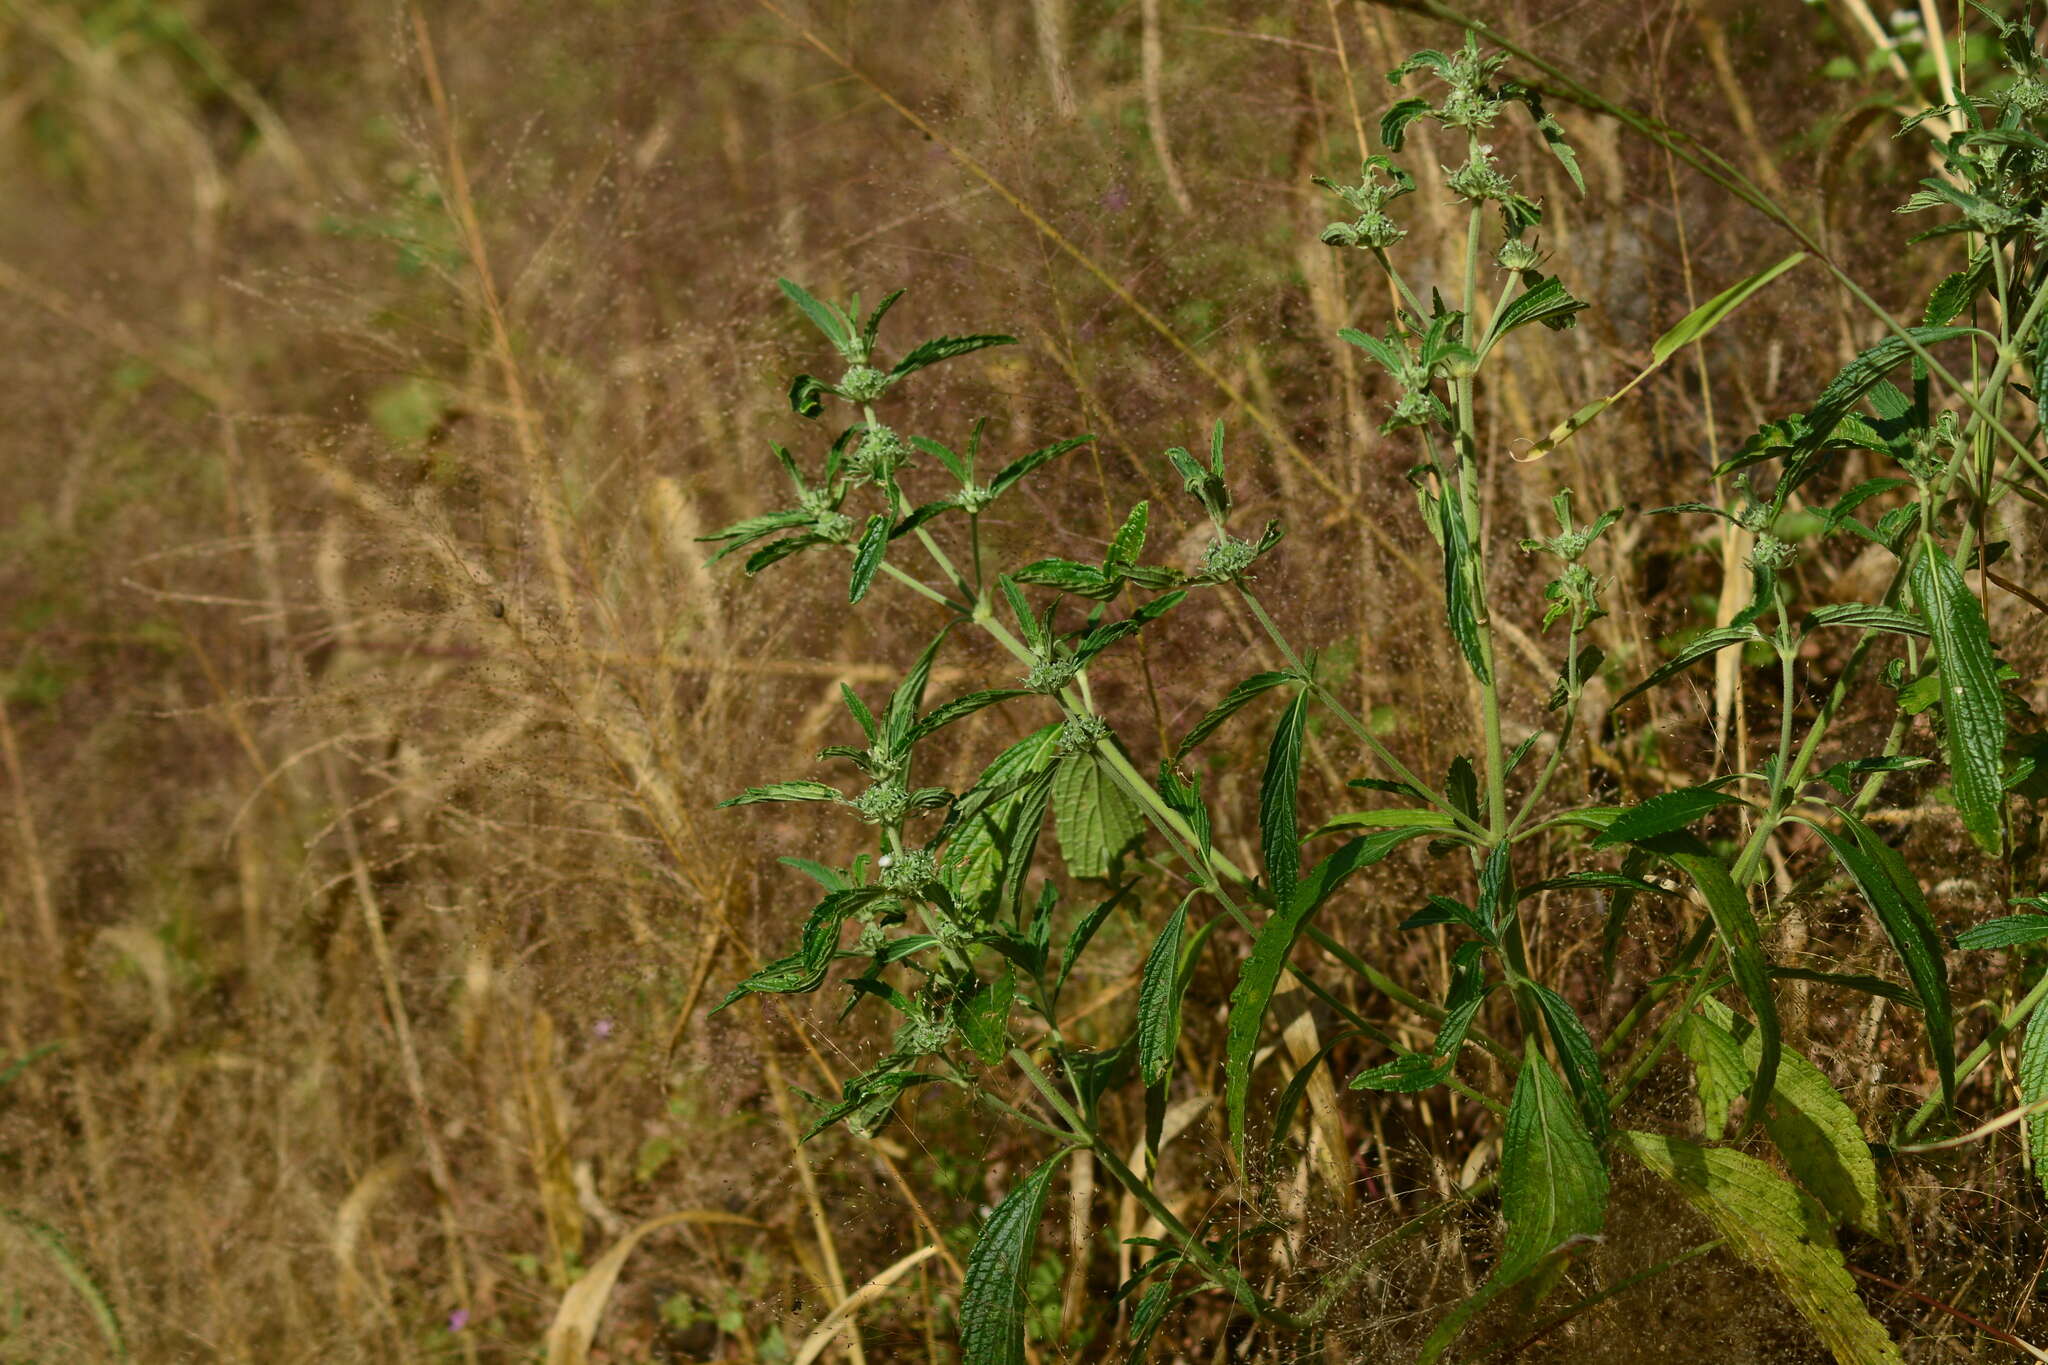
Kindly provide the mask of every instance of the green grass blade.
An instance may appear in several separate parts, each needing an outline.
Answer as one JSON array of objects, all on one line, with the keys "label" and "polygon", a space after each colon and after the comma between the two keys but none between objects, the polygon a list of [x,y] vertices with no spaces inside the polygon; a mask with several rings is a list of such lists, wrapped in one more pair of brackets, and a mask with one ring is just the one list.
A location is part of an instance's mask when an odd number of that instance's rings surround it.
[{"label": "green grass blade", "polygon": [[1650,363],[1612,395],[1583,406],[1520,459],[1527,461],[1547,455],[1661,368],[1676,352],[1706,336],[1751,296],[1806,259],[1807,253],[1801,250],[1728,288],[1688,315],[1653,343]]},{"label": "green grass blade", "polygon": [[114,1358],[121,1361],[129,1359],[126,1341],[119,1319],[105,1294],[83,1262],[55,1229],[11,1208],[0,1206],[0,1221],[12,1227],[50,1261],[88,1310]]}]

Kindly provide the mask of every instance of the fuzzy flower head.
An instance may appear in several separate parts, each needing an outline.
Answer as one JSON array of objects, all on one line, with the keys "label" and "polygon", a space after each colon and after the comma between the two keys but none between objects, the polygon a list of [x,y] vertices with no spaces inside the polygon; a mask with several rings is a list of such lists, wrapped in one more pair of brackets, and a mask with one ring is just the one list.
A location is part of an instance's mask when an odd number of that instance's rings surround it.
[{"label": "fuzzy flower head", "polygon": [[1330,245],[1383,251],[1403,238],[1407,233],[1384,212],[1385,204],[1415,189],[1415,179],[1387,157],[1375,155],[1362,162],[1359,182],[1354,185],[1340,185],[1324,177],[1314,177],[1314,182],[1339,197],[1355,215],[1353,221],[1331,223],[1322,230],[1318,239]]}]

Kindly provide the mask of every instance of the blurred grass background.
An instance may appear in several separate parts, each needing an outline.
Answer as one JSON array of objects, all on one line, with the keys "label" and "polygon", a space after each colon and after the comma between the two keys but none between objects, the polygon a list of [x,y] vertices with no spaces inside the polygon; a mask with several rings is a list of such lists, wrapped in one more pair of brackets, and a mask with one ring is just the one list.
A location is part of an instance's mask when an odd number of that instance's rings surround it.
[{"label": "blurred grass background", "polygon": [[[1409,13],[1329,0],[1001,0],[420,5],[13,0],[0,4],[0,681],[6,818],[0,878],[0,1056],[29,1059],[0,1088],[0,1359],[50,1361],[113,1356],[160,1361],[575,1360],[653,1361],[790,1360],[828,1307],[910,1252],[940,1246],[868,1306],[828,1359],[946,1361],[958,1257],[1030,1148],[935,1094],[873,1143],[835,1132],[797,1154],[791,1085],[828,1092],[878,1044],[835,1026],[836,999],[705,1014],[806,904],[778,856],[845,860],[859,845],[845,828],[710,807],[746,784],[801,775],[839,732],[837,685],[888,686],[934,624],[923,604],[848,615],[839,576],[806,559],[747,584],[692,539],[770,504],[769,439],[818,448],[781,393],[820,348],[773,286],[781,274],[838,297],[907,287],[892,334],[1009,330],[1025,342],[921,378],[912,428],[958,445],[977,416],[1002,455],[1091,429],[1100,439],[994,530],[994,553],[1094,558],[1132,500],[1152,497],[1155,543],[1199,532],[1159,453],[1229,421],[1244,522],[1289,525],[1261,591],[1423,772],[1440,771],[1465,740],[1466,698],[1444,688],[1435,565],[1375,390],[1335,329],[1385,326],[1385,285],[1314,237],[1334,213],[1308,176],[1348,175],[1389,94],[1379,72],[1455,35]],[[1512,550],[1566,484],[1589,506],[1649,507],[1700,495],[1718,453],[1806,398],[1873,334],[1811,268],[1785,280],[1596,428],[1539,464],[1502,457],[1635,371],[1651,339],[1701,300],[1790,249],[1765,223],[1607,120],[1559,105],[1590,182],[1583,201],[1519,128],[1506,154],[1545,203],[1552,268],[1596,306],[1564,346],[1530,349],[1489,409],[1502,616],[1533,623],[1540,586]],[[1599,89],[1716,147],[1787,203],[1863,283],[1902,312],[1957,263],[1938,246],[1907,252],[1891,210],[1927,166],[1893,118],[1932,99],[1936,72],[1914,23],[1848,0],[1514,0],[1486,14]],[[1896,1239],[1852,1247],[1852,1263],[1916,1290],[1864,1286],[1914,1361],[2006,1358],[1927,1295],[2026,1335],[2046,1241],[2011,1135],[1909,1176],[1889,1215]],[[1294,1276],[1324,1277],[1485,1156],[1455,1096],[1315,1105],[1322,1174],[1297,1180]],[[1524,1352],[1524,1359],[1809,1361],[1815,1349],[1764,1281],[1712,1257]],[[1680,519],[1631,519],[1606,543],[1621,607],[1604,643],[1616,679],[1716,616],[1738,552]],[[1096,689],[1143,765],[1263,655],[1220,598],[1190,606]],[[1082,1184],[1061,1188],[1032,1287],[1042,1360],[1113,1359],[1114,1285],[1136,1213]],[[1332,1360],[1396,1353],[1471,1283],[1490,1230],[1450,1221],[1363,1276]],[[1919,1055],[1881,1013],[1789,989],[1795,1038],[1876,1117],[1925,1091]],[[1585,781],[1632,799],[1686,779],[1713,748],[1701,709],[1663,706],[1596,735]],[[1421,869],[1395,867],[1327,923],[1358,951],[1434,982],[1445,958],[1394,933]],[[1786,910],[1773,952],[1839,970],[1884,971],[1876,930],[1839,896]],[[1977,918],[2006,891],[1937,813],[1892,811],[1953,876],[1936,897],[1944,921]],[[1537,953],[1609,1022],[1589,912],[1558,906]],[[1447,279],[1458,245],[1426,138],[1405,269]],[[1622,1273],[1697,1240],[1642,1189],[1599,1253]],[[1201,1209],[1231,1177],[1194,1091],[1167,1184]],[[1128,1012],[1148,905],[1080,985],[1105,1036]],[[1255,837],[1255,765],[1213,747],[1207,777],[1228,848]],[[1200,1313],[1168,1327],[1159,1359],[1280,1359],[1275,1344],[1206,1334]],[[1517,735],[1539,723],[1555,647],[1530,639],[1508,661]],[[1362,765],[1337,734],[1319,733],[1308,780],[1327,811]],[[650,1219],[679,1213],[580,1302],[563,1292]],[[1853,601],[1871,564],[1808,560],[1803,590]],[[1196,986],[1188,1046],[1213,1064],[1222,973]],[[941,665],[948,693],[1010,670],[967,644]],[[2000,600],[2008,656],[2040,657],[2039,615]],[[1629,945],[1635,971],[1652,975],[1674,931],[1652,922]],[[2013,983],[1979,965],[1957,995],[1994,1008]],[[1008,737],[956,738],[959,782]],[[1969,1106],[1993,1114],[2011,1091],[1991,1067]],[[2015,875],[2039,877],[2031,830]]]}]

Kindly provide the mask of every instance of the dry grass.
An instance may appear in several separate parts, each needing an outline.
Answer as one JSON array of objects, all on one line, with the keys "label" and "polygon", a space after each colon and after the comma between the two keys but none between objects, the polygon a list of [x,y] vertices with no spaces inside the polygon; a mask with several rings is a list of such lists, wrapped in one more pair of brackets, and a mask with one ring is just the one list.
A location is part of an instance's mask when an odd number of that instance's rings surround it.
[{"label": "dry grass", "polygon": [[[879,634],[833,605],[841,586],[799,566],[753,585],[705,568],[694,535],[760,509],[769,440],[792,437],[780,388],[815,352],[772,288],[780,273],[841,293],[906,285],[905,330],[1014,330],[1027,344],[927,387],[928,429],[950,439],[983,413],[1003,451],[1097,430],[1070,487],[993,528],[999,542],[1093,560],[1127,503],[1150,494],[1168,542],[1194,531],[1156,456],[1225,415],[1238,433],[1247,520],[1288,519],[1266,592],[1297,639],[1328,643],[1360,708],[1397,726],[1418,769],[1439,772],[1464,740],[1464,699],[1430,692],[1438,591],[1397,443],[1376,436],[1375,395],[1333,329],[1385,319],[1387,299],[1313,240],[1325,214],[1306,178],[1354,163],[1396,57],[1445,35],[1408,14],[1345,3],[974,3],[327,6],[13,1],[0,9],[0,405],[9,425],[0,529],[0,670],[8,832],[0,844],[0,1054],[53,1048],[0,1090],[0,1203],[61,1234],[145,1361],[572,1360],[595,1331],[597,1360],[789,1360],[836,1302],[889,1273],[823,1358],[942,1361],[966,1229],[1029,1152],[937,1096],[872,1143],[837,1134],[796,1150],[786,1084],[831,1091],[873,1045],[835,1027],[832,1002],[705,1011],[783,937],[801,893],[773,859],[855,851],[811,822],[710,810],[740,785],[797,774],[830,734],[840,680],[875,685],[930,623],[911,607]],[[1919,171],[1878,126],[1843,121],[1864,86],[1817,78],[1830,55],[1864,51],[1850,6],[1833,34],[1821,6],[1516,3],[1496,10],[1506,29],[1756,169],[1887,302],[1919,297],[1943,262],[1899,253],[1888,210]],[[1543,240],[1597,308],[1566,351],[1532,353],[1489,417],[1500,449],[1605,391],[1689,304],[1785,251],[1768,226],[1594,116],[1564,109],[1593,189],[1579,204],[1538,149],[1512,149],[1556,212]],[[1710,349],[1546,463],[1495,461],[1502,556],[1566,483],[1603,505],[1652,506],[1694,493],[1716,450],[1815,389],[1869,333],[1838,298],[1807,278],[1760,298]],[[1900,1181],[1889,1244],[1855,1244],[1852,1263],[2023,1336],[2048,1336],[2032,1294],[2048,1241],[2011,1132]],[[1305,1285],[1340,1271],[1452,1181],[1482,1124],[1456,1096],[1360,1103],[1348,1093],[1322,1114],[1324,1178],[1280,1176],[1274,1207],[1305,1218],[1289,1271]],[[1812,1344],[1764,1283],[1713,1255],[1545,1337],[1523,1359],[1810,1361]],[[1370,1263],[1324,1359],[1398,1358],[1490,1253],[1490,1215],[1473,1212]],[[1206,653],[1259,658],[1247,621],[1205,604],[1096,692],[1140,754],[1188,725],[1226,680],[1193,666]],[[1636,520],[1616,550],[1618,661],[1717,611],[1729,560],[1673,522]],[[1874,1131],[1928,1083],[1899,1023],[1815,994],[1791,1032],[1854,1097]],[[0,1360],[94,1359],[110,1350],[58,1260],[0,1230]],[[1047,1234],[1041,1309],[1066,1328],[1041,1359],[1108,1359],[1119,1246]],[[1596,738],[1588,780],[1637,797],[1706,765],[1713,737],[1670,704]],[[1405,980],[1439,980],[1442,951],[1393,934],[1420,868],[1395,868],[1326,923]],[[1603,1284],[1704,1238],[1650,1190],[1626,1186],[1589,1272]],[[1783,907],[1778,954],[1883,971],[1874,929],[1835,897]],[[1870,1300],[1916,1361],[2004,1358],[1954,1315],[1869,1282]],[[1950,922],[1977,918],[2005,889],[1940,819],[1914,832]],[[1191,1089],[1165,1186],[1200,1207],[1232,1183],[1212,1116]],[[1590,966],[1598,925],[1546,908],[1542,970],[1613,1019]],[[1111,941],[1077,991],[1104,1035],[1124,1017],[1144,943]],[[1161,1359],[1284,1358],[1267,1340],[1225,1342],[1200,1313],[1170,1329]],[[1230,980],[1204,975],[1190,1004],[1190,1050],[1214,1063]],[[1357,758],[1330,732],[1312,754],[1309,800],[1327,809]],[[1219,812],[1255,810],[1255,764],[1218,760],[1208,780]],[[1997,607],[2009,657],[2040,658],[2040,617],[2010,598]],[[1526,728],[1551,670],[1533,647],[1508,662]],[[2016,985],[1980,963],[1957,993],[1991,1011]],[[1138,1231],[1137,1209],[1081,1186],[1096,1225]],[[1653,974],[1677,931],[1648,923],[1627,965]],[[1994,1066],[1966,1096],[1974,1114],[2005,1107],[2010,1078]],[[2014,577],[2039,584],[2037,541],[2018,527]],[[974,679],[1008,671],[969,646],[951,664]],[[1814,565],[1852,597],[1860,564]],[[1218,832],[1233,854],[1257,833],[1242,816]],[[2009,872],[2039,878],[2036,837]],[[1641,1102],[1684,1110],[1676,1083]]]}]

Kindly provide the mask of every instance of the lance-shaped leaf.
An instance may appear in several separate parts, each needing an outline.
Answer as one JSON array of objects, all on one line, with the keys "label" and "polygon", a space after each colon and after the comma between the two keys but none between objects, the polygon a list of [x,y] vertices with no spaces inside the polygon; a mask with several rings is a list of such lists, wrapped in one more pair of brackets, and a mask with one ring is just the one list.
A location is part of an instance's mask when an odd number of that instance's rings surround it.
[{"label": "lance-shaped leaf", "polygon": [[1294,674],[1275,671],[1256,674],[1238,684],[1189,731],[1176,750],[1174,757],[1176,763],[1251,701],[1273,688],[1300,681]]},{"label": "lance-shaped leaf", "polygon": [[980,710],[1007,701],[1036,694],[1027,689],[1010,688],[985,690],[965,695],[942,704],[918,721],[909,731],[908,740],[913,745],[946,726]]},{"label": "lance-shaped leaf", "polygon": [[[1619,947],[1626,930],[1628,914],[1637,893],[1628,886],[1619,886],[1609,900],[1603,922],[1601,945],[1601,969],[1603,979],[1612,981]],[[1620,874],[1624,881],[1632,881],[1648,869],[1652,857],[1642,849],[1632,847],[1624,859]]]},{"label": "lance-shaped leaf", "polygon": [[883,562],[889,538],[890,518],[880,513],[870,516],[854,555],[849,587],[849,604],[856,604],[862,600]]},{"label": "lance-shaped leaf", "polygon": [[1130,888],[1127,884],[1114,889],[1110,895],[1088,911],[1070,932],[1061,960],[1060,967],[1052,987],[1051,996],[1056,1003],[1070,975],[1089,943],[1114,909],[1125,900]]},{"label": "lance-shaped leaf", "polygon": [[1775,1085],[1781,1051],[1781,1027],[1756,924],[1743,891],[1736,886],[1726,866],[1694,835],[1676,831],[1642,845],[1676,865],[1694,884],[1705,901],[1728,960],[1732,975],[1755,1017],[1760,1044],[1750,1089],[1747,1124],[1762,1118],[1765,1100]]},{"label": "lance-shaped leaf", "polygon": [[835,346],[848,361],[858,361],[860,354],[853,333],[844,315],[816,298],[800,285],[787,279],[778,279],[778,284],[783,291]]},{"label": "lance-shaped leaf", "polygon": [[1753,628],[1745,625],[1718,628],[1702,632],[1679,650],[1675,656],[1654,670],[1644,679],[1617,698],[1610,709],[1616,709],[1640,694],[1667,681],[1686,669],[1724,648],[1764,638]]},{"label": "lance-shaped leaf", "polygon": [[1137,1031],[1140,1073],[1146,1087],[1158,1086],[1167,1076],[1180,1033],[1181,1009],[1180,949],[1191,896],[1182,900],[1156,937],[1144,964],[1137,1008]]},{"label": "lance-shaped leaf", "polygon": [[1226,1104],[1232,1141],[1241,1162],[1243,1157],[1245,1112],[1252,1061],[1265,1012],[1296,940],[1306,923],[1342,882],[1359,869],[1379,861],[1402,842],[1424,831],[1393,830],[1349,841],[1302,876],[1289,900],[1277,906],[1260,930],[1232,993],[1226,1036]]},{"label": "lance-shaped leaf", "polygon": [[1027,1311],[1026,1282],[1052,1176],[1067,1153],[1063,1151],[1048,1159],[1010,1191],[985,1223],[967,1260],[958,1311],[962,1365],[1024,1365],[1025,1324]]},{"label": "lance-shaped leaf", "polygon": [[1539,983],[1528,981],[1524,984],[1535,1000],[1550,1034],[1588,1129],[1597,1138],[1605,1138],[1608,1103],[1604,1088],[1598,1052],[1572,1006],[1560,995]]},{"label": "lance-shaped leaf", "polygon": [[1958,948],[1973,950],[1993,949],[2024,945],[2048,939],[2048,914],[2021,914],[1996,918],[1965,930],[1958,934],[1955,941]]},{"label": "lance-shaped leaf", "polygon": [[1836,426],[1888,374],[1913,353],[1914,344],[1924,348],[1971,334],[1975,329],[1968,327],[1920,327],[1905,328],[1905,335],[1893,333],[1858,355],[1827,385],[1808,414],[1808,434],[1794,448],[1795,458],[1815,452]]},{"label": "lance-shaped leaf", "polygon": [[1030,452],[1007,465],[991,481],[990,488],[993,496],[1000,496],[1029,473],[1052,460],[1094,439],[1092,433],[1060,441]]},{"label": "lance-shaped leaf", "polygon": [[[1702,1113],[1702,1133],[1712,1140],[1723,1136],[1733,1101],[1741,1097],[1748,1088],[1754,1071],[1743,1057],[1741,1044],[1721,1025],[1701,1012],[1688,1015],[1676,1034],[1679,1045],[1693,1063]],[[1712,1003],[1709,996],[1701,1005]]]},{"label": "lance-shaped leaf", "polygon": [[1895,608],[1873,605],[1852,603],[1826,606],[1817,609],[1808,616],[1803,624],[1805,630],[1834,626],[1855,627],[1925,638],[1930,634],[1927,624],[1911,613]]},{"label": "lance-shaped leaf", "polygon": [[1495,318],[1480,346],[1482,354],[1511,332],[1523,326],[1538,322],[1554,328],[1568,323],[1576,313],[1588,307],[1587,302],[1572,295],[1556,276],[1542,276],[1507,304]]},{"label": "lance-shaped leaf", "polygon": [[718,804],[718,808],[769,802],[802,802],[839,801],[843,799],[837,790],[825,784],[813,781],[795,780],[751,788]]},{"label": "lance-shaped leaf", "polygon": [[[1857,1119],[1835,1087],[1815,1065],[1795,1049],[1785,1048],[1773,1090],[1762,1123],[1794,1176],[1838,1219],[1874,1237],[1883,1238],[1876,1166]],[[1726,1049],[1734,1049],[1740,1081],[1745,1086],[1759,1057],[1760,1038],[1747,1022],[1711,996],[1698,1002],[1699,1014],[1687,1020],[1686,1029],[1707,1044],[1717,1060],[1725,1060]],[[1708,1088],[1707,1070],[1701,1069],[1703,1102]]]},{"label": "lance-shaped leaf", "polygon": [[1016,338],[1005,335],[974,335],[963,337],[943,336],[923,343],[904,356],[889,373],[892,381],[939,362],[985,348],[1015,344]]},{"label": "lance-shaped leaf", "polygon": [[1809,822],[1827,843],[1877,915],[1913,983],[1921,1004],[1929,1049],[1937,1066],[1944,1103],[1953,1103],[1955,1080],[1953,1021],[1943,945],[1916,879],[1901,857],[1860,820],[1842,808],[1832,808],[1847,830],[1846,834]]},{"label": "lance-shaped leaf", "polygon": [[811,525],[818,519],[814,513],[800,509],[790,509],[748,518],[729,526],[714,534],[696,538],[703,542],[728,541],[707,562],[707,566],[776,531]]},{"label": "lance-shaped leaf", "polygon": [[1470,941],[1460,946],[1454,954],[1451,986],[1445,1002],[1445,1016],[1429,1053],[1407,1053],[1353,1076],[1349,1088],[1413,1093],[1429,1089],[1447,1079],[1455,1069],[1458,1056],[1471,1024],[1488,993],[1483,968],[1484,946]]},{"label": "lance-shaped leaf", "polygon": [[1271,740],[1260,792],[1260,818],[1261,844],[1268,885],[1276,907],[1288,904],[1294,893],[1300,869],[1300,839],[1297,808],[1302,745],[1309,697],[1304,689],[1282,715]]},{"label": "lance-shaped leaf", "polygon": [[1205,803],[1202,798],[1199,778],[1186,778],[1176,771],[1172,761],[1162,759],[1157,787],[1165,804],[1181,817],[1195,837],[1201,861],[1206,863],[1212,848],[1212,823]]},{"label": "lance-shaped leaf", "polygon": [[832,893],[814,907],[806,923],[798,951],[768,964],[739,983],[717,1007],[720,1011],[752,993],[788,994],[813,992],[822,985],[837,950],[841,923],[858,909],[890,894],[881,887],[859,887]]},{"label": "lance-shaped leaf", "polygon": [[[2020,1049],[2018,1080],[2021,1097],[2029,1106],[2048,1101],[2048,1011],[2037,1009],[2031,1019]],[[2026,1120],[2029,1144],[2036,1178],[2044,1192],[2048,1194],[2048,1111],[2036,1110]]]},{"label": "lance-shaped leaf", "polygon": [[1996,855],[2002,846],[2002,761],[2007,725],[1988,628],[1979,603],[1942,549],[1924,534],[1910,573],[1914,595],[1930,627],[1942,681],[1943,735],[1953,792],[1965,826],[1984,852]]},{"label": "lance-shaped leaf", "polygon": [[1474,675],[1483,684],[1490,681],[1482,639],[1478,627],[1477,563],[1465,522],[1455,499],[1448,496],[1434,498],[1440,526],[1439,537],[1443,548],[1447,620],[1450,630]]},{"label": "lance-shaped leaf", "polygon": [[1728,1148],[1703,1147],[1675,1138],[1629,1131],[1617,1140],[1648,1168],[1670,1181],[1741,1257],[1770,1272],[1840,1365],[1903,1365],[1896,1346],[1860,1301],[1823,1210],[1762,1162]]},{"label": "lance-shaped leaf", "polygon": [[1604,1225],[1609,1180],[1605,1164],[1568,1091],[1544,1057],[1532,1045],[1517,1079],[1503,1134],[1500,1174],[1502,1215],[1506,1225],[1500,1258],[1488,1283],[1457,1306],[1433,1331],[1418,1354],[1421,1365],[1433,1365],[1480,1309],[1504,1292],[1557,1264],[1558,1257],[1582,1240],[1597,1237]]},{"label": "lance-shaped leaf", "polygon": [[1738,799],[1722,791],[1702,786],[1661,793],[1623,811],[1594,841],[1594,848],[1604,848],[1617,844],[1642,842],[1689,826],[1708,812],[1723,805],[1740,804]]}]

